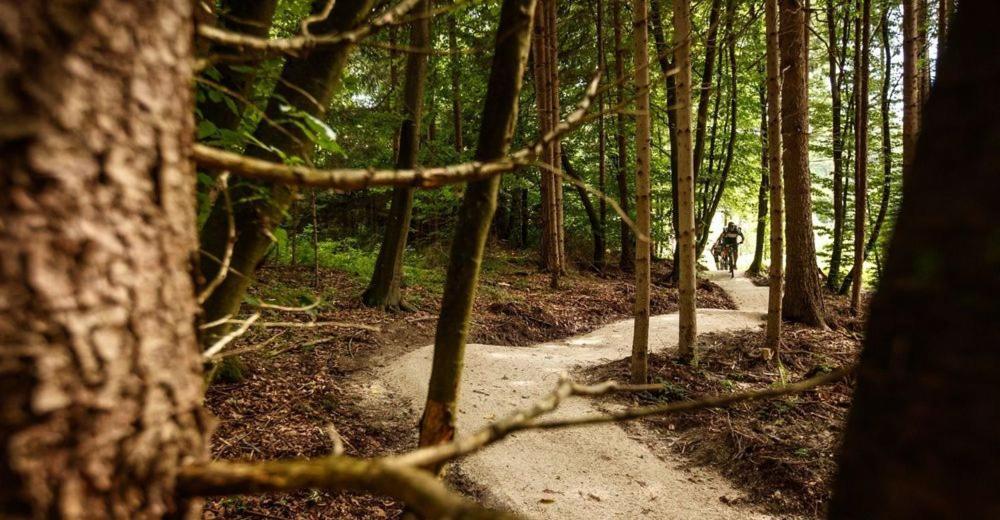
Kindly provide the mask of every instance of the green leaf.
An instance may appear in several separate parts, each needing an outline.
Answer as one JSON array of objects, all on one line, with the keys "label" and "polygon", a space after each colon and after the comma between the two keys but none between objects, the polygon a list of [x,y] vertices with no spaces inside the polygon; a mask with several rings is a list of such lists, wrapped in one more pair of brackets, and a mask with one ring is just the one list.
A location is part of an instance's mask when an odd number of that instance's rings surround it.
[{"label": "green leaf", "polygon": [[217,133],[218,129],[215,124],[208,120],[204,119],[198,123],[197,134],[197,139],[204,139],[214,135]]}]

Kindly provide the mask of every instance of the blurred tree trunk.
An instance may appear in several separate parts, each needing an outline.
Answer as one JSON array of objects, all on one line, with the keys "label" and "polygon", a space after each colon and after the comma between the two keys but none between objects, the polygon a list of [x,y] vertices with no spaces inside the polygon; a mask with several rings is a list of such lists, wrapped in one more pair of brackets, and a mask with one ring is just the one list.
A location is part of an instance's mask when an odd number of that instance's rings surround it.
[{"label": "blurred tree trunk", "polygon": [[997,233],[1000,206],[995,202],[1000,183],[995,143],[1000,142],[1000,108],[994,87],[1000,80],[1000,46],[993,29],[1000,12],[997,2],[962,2],[925,112],[924,125],[910,177],[904,182],[902,204],[881,283],[872,303],[856,390],[848,420],[830,512],[830,518],[1000,518],[995,482],[1000,478],[1000,453],[994,447],[1000,435],[1000,348],[1000,323],[997,319],[996,295],[1000,289],[1000,238]]},{"label": "blurred tree trunk", "polygon": [[[605,124],[606,120],[603,114],[606,106],[605,92],[601,92],[598,96],[598,113],[601,114],[598,119],[598,149],[599,157],[598,190],[601,194],[605,194],[607,190],[607,133]],[[597,40],[598,66],[604,78],[608,77],[607,70],[606,53],[604,35],[604,5],[603,0],[596,0],[596,26]],[[595,266],[598,271],[604,271],[606,267],[606,252],[607,204],[606,199],[602,195],[599,199],[599,219],[602,247],[599,258],[595,252]]]},{"label": "blurred tree trunk", "polygon": [[[203,305],[202,320],[209,322],[237,314],[246,291],[253,280],[255,271],[272,244],[271,233],[280,223],[297,190],[292,187],[267,183],[247,182],[231,188],[237,237],[231,260],[231,268],[242,275],[229,275]],[[321,116],[339,85],[342,71],[354,44],[346,42],[312,50],[301,58],[291,58],[286,61],[279,81],[265,111],[270,120],[288,120],[282,105],[290,105],[305,113]],[[225,206],[217,200],[202,230],[201,247],[207,254],[201,255],[200,271],[205,280],[213,280],[219,268],[218,260],[224,257],[228,239],[228,218]],[[259,124],[254,136],[257,140],[289,155],[310,159],[315,147],[292,121],[281,125]],[[361,22],[371,9],[374,0],[338,0],[328,18],[311,26],[312,33],[317,34],[347,30]],[[280,161],[275,154],[259,147],[250,147],[246,155]],[[226,327],[217,327],[204,337],[208,342],[225,332]],[[319,13],[326,4],[326,0],[314,0],[312,12]]]},{"label": "blurred tree trunk", "polygon": [[819,281],[812,222],[811,185],[808,150],[809,140],[808,127],[807,50],[805,49],[806,15],[803,5],[796,0],[780,0],[780,49],[783,74],[781,99],[784,189],[784,200],[787,211],[787,267],[783,305],[783,318],[818,327],[825,327],[825,307]]},{"label": "blurred tree trunk", "polygon": [[903,177],[905,185],[913,168],[913,158],[920,129],[921,89],[919,71],[920,50],[918,36],[918,0],[903,0],[903,21],[902,26],[903,38]]},{"label": "blurred tree trunk", "polygon": [[[391,311],[412,309],[403,299],[401,288],[403,273],[403,262],[413,209],[414,187],[395,187],[393,191],[388,221],[371,280],[361,299],[368,306]],[[406,72],[403,97],[403,120],[400,126],[399,152],[396,161],[397,169],[411,169],[417,166],[420,147],[420,124],[422,117],[427,67],[427,54],[420,52],[407,53]],[[428,48],[431,44],[430,25],[430,0],[422,0],[413,10],[414,20],[411,24],[409,46],[418,49]]]},{"label": "blurred tree trunk", "polygon": [[460,55],[458,51],[457,38],[457,15],[451,13],[448,18],[448,23],[449,59],[451,79],[453,131],[454,137],[453,143],[456,153],[460,155],[464,149],[463,123],[462,112],[461,85],[461,66]]},{"label": "blurred tree trunk", "polygon": [[[216,82],[221,88],[221,97],[214,98],[207,96],[196,105],[203,119],[211,122],[219,129],[234,130],[239,126],[245,106],[241,99],[232,99],[238,110],[232,110],[225,98],[238,96],[249,100],[257,73],[258,67],[234,66],[222,62],[213,66],[220,73]],[[217,8],[216,24],[221,28],[231,31],[261,38],[268,37],[278,0],[222,0]],[[231,49],[213,47],[208,50],[213,53],[232,53]]]},{"label": "blurred tree trunk", "polygon": [[175,495],[175,475],[181,464],[206,457],[200,356],[194,317],[197,311],[191,264],[197,249],[194,175],[189,158],[192,135],[192,2],[177,0],[97,0],[86,3],[3,2],[0,10],[15,17],[0,24],[0,184],[0,345],[0,512],[10,518],[145,518],[198,515],[193,505]]}]

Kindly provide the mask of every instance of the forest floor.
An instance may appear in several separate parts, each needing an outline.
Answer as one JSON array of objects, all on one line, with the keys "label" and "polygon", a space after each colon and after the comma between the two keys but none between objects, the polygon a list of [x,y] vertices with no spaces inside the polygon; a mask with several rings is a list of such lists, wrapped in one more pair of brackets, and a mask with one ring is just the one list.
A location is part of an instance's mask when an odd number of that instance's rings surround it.
[{"label": "forest floor", "polygon": [[[205,402],[217,419],[211,452],[215,458],[252,460],[325,455],[332,449],[331,426],[345,440],[347,454],[369,457],[413,448],[421,395],[373,394],[369,385],[375,371],[412,351],[432,343],[443,278],[412,272],[404,294],[421,309],[411,313],[385,313],[366,308],[359,301],[366,277],[350,266],[320,269],[318,281],[310,267],[279,265],[262,269],[252,297],[269,303],[288,306],[304,305],[319,296],[323,303],[308,313],[273,313],[269,321],[339,321],[378,326],[380,330],[305,328],[255,329],[226,348],[228,352],[245,351],[239,357],[245,367],[241,379],[216,381],[208,390]],[[610,269],[601,277],[582,268],[564,277],[559,290],[549,288],[549,276],[537,272],[531,252],[520,253],[502,249],[485,262],[476,304],[470,342],[525,346],[586,333],[605,324],[632,316],[633,274]],[[391,499],[358,494],[305,491],[282,495],[231,497],[208,502],[204,518],[396,518],[401,506]],[[654,263],[653,313],[662,314],[676,311],[677,290],[662,283],[670,267],[667,262]],[[736,308],[733,300],[718,286],[703,279],[699,284],[699,303],[716,308]],[[448,475],[453,484],[466,493],[486,495],[459,467]]]}]

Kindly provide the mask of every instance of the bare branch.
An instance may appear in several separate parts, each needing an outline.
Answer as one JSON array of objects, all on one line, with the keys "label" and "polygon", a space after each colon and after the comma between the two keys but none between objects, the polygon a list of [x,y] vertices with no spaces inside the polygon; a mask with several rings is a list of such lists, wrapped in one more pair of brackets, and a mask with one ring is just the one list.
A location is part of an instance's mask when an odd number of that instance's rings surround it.
[{"label": "bare branch", "polygon": [[503,159],[491,162],[470,162],[440,167],[395,170],[363,169],[319,169],[295,165],[289,165],[248,157],[199,144],[193,146],[193,156],[196,162],[203,167],[229,170],[245,177],[271,182],[303,186],[327,188],[349,191],[376,186],[408,186],[425,189],[439,187],[444,185],[479,180],[511,171],[517,167],[533,163],[542,152],[546,144],[594,119],[587,116],[587,111],[598,92],[599,74],[595,74],[577,108],[550,132],[531,145],[518,151]]},{"label": "bare branch", "polygon": [[[200,25],[197,29],[198,36],[219,45],[229,46],[266,56],[283,55],[296,56],[315,47],[345,43],[355,43],[376,32],[386,26],[398,23],[401,18],[415,7],[420,0],[402,0],[397,4],[387,10],[370,22],[350,30],[319,35],[313,35],[305,31],[302,35],[288,38],[268,39],[225,30],[211,25]],[[311,17],[302,22],[304,30],[307,23]]]},{"label": "bare branch", "polygon": [[[245,333],[262,315],[257,313],[246,320],[242,321],[242,325],[224,336],[217,341],[210,347],[203,352],[202,357],[207,360],[210,359],[223,349],[226,345]],[[226,320],[227,323],[232,320]]]},{"label": "bare branch", "polygon": [[178,476],[179,491],[189,496],[208,496],[289,491],[307,488],[374,492],[399,499],[417,511],[425,518],[515,518],[509,514],[486,509],[449,490],[444,483],[431,474],[417,468],[388,463],[385,459],[361,459],[343,456],[331,456],[323,458],[249,463],[211,462],[184,467]]}]

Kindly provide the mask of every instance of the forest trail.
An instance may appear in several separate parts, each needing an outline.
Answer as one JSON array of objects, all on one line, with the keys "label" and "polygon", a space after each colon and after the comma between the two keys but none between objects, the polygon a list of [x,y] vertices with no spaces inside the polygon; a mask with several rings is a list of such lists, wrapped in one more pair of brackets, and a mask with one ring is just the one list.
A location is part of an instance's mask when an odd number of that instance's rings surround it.
[{"label": "forest trail", "polygon": [[[668,453],[663,460],[619,426],[612,424],[556,431],[523,431],[458,463],[470,480],[488,491],[490,504],[535,518],[768,518],[743,505],[727,505],[721,498],[731,499],[743,495],[718,474],[707,469],[686,467],[685,461]],[[633,329],[633,320],[623,320],[580,336],[529,347],[515,347],[474,344],[468,345],[462,383],[458,427],[460,433],[468,433],[518,408],[522,408],[553,389],[559,373],[618,359],[630,354]],[[747,278],[729,279],[728,273],[710,273],[710,279],[724,288],[739,305],[740,310],[698,309],[698,333],[734,330],[758,325],[767,306],[767,288],[754,286]],[[373,393],[387,392],[401,396],[421,396],[412,402],[415,409],[421,408],[426,391],[433,346],[427,346],[395,359],[380,370],[379,379],[370,387]],[[674,313],[650,318],[650,352],[659,352],[677,347],[678,315]],[[586,399],[574,397],[563,404],[554,416],[567,416],[600,412],[596,404]]]}]

